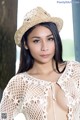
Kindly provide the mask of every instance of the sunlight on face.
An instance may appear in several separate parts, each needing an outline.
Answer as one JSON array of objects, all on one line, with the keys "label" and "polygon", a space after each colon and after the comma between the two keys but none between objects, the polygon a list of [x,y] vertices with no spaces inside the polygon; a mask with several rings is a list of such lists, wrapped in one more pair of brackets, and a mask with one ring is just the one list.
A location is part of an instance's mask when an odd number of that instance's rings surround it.
[{"label": "sunlight on face", "polygon": [[30,51],[30,52],[33,57],[35,61],[44,62],[42,63],[47,62],[51,60],[52,60],[53,57],[55,53],[55,49],[54,36],[53,36],[51,31],[47,28],[43,26],[39,25],[37,27],[36,25],[36,29],[35,27],[34,30],[29,34],[28,39],[28,47]]}]

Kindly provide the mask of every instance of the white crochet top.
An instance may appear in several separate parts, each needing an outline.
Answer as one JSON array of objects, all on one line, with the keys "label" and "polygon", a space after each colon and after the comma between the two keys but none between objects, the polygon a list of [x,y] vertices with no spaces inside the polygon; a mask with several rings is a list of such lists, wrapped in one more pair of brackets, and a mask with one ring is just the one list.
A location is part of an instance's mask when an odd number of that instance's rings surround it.
[{"label": "white crochet top", "polygon": [[[47,117],[47,104],[48,106],[47,100],[48,92],[51,87],[53,83],[51,82],[38,79],[29,75],[28,73],[24,72],[25,73],[20,73],[16,75],[12,78],[11,79],[5,89],[3,93],[3,96],[1,101],[0,110],[0,120],[14,120],[14,118],[18,113],[22,113],[25,115],[26,119],[27,120],[49,120]],[[62,74],[58,80],[57,83],[61,88],[63,90],[68,101],[67,105],[69,110],[68,113],[68,120],[80,120],[80,63],[79,63],[75,61],[68,61],[67,64],[65,71]]]}]

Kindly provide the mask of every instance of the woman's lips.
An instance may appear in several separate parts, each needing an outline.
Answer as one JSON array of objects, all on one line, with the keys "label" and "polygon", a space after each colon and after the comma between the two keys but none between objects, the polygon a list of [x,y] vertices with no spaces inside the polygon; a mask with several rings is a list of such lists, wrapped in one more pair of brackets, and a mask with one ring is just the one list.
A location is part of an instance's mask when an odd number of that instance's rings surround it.
[{"label": "woman's lips", "polygon": [[42,56],[40,57],[46,58],[50,55],[48,54],[39,55]]}]

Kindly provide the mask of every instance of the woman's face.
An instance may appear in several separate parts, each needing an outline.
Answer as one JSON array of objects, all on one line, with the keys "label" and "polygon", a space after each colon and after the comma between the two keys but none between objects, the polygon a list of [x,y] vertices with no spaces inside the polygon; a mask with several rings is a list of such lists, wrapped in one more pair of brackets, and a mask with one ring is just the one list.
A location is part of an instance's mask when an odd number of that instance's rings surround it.
[{"label": "woman's face", "polygon": [[28,39],[28,49],[29,49],[31,54],[33,57],[36,63],[37,62],[42,63],[46,63],[50,61],[52,61],[52,59],[55,53],[55,48],[54,37],[49,29],[43,26],[39,25],[37,27],[36,25],[36,29],[35,27],[32,32],[29,34]]}]

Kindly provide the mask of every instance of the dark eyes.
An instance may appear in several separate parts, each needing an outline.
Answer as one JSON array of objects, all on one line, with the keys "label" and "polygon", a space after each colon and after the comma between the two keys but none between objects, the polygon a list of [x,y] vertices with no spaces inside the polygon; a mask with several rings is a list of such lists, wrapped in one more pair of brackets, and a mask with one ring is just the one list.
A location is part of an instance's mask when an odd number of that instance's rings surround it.
[{"label": "dark eyes", "polygon": [[32,42],[37,43],[41,40],[35,40]]},{"label": "dark eyes", "polygon": [[51,37],[47,39],[50,41],[53,41],[54,39],[55,38]]},{"label": "dark eyes", "polygon": [[[39,43],[41,41],[37,39],[36,39],[32,41],[35,43]],[[53,41],[54,39],[55,38],[51,37],[46,40],[48,41]]]}]

